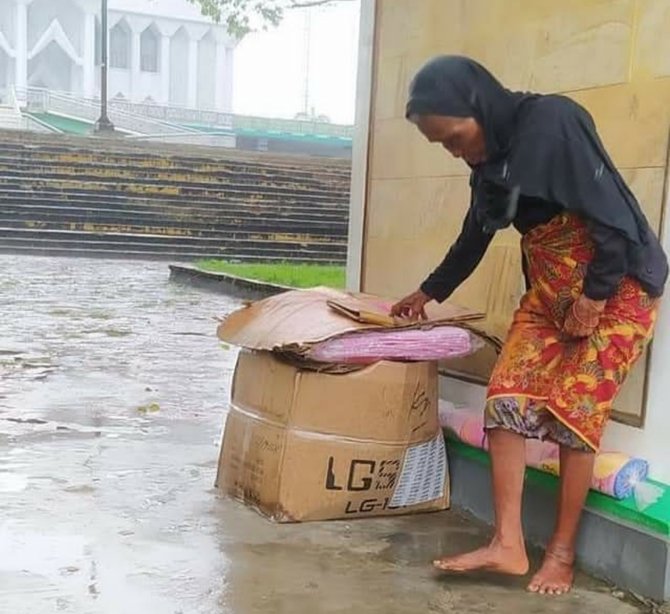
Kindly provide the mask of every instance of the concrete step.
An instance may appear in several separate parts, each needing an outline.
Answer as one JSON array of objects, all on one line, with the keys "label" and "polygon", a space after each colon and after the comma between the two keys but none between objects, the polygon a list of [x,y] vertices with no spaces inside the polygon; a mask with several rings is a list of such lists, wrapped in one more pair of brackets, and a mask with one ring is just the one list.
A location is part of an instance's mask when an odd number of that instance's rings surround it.
[{"label": "concrete step", "polygon": [[252,184],[216,182],[217,181],[203,182],[173,179],[155,179],[135,177],[130,173],[126,173],[122,176],[82,175],[75,173],[54,173],[37,169],[15,170],[4,170],[0,172],[0,182],[28,182],[39,187],[47,184],[52,181],[84,184],[88,184],[100,191],[112,190],[128,192],[159,193],[181,193],[188,192],[194,194],[224,193],[240,195],[253,193],[259,195],[288,196],[329,200],[345,200],[349,193],[340,191],[317,189],[284,183],[278,184]]},{"label": "concrete step", "polygon": [[160,210],[191,211],[200,210],[205,214],[243,211],[252,214],[265,211],[278,214],[333,217],[339,219],[347,219],[349,208],[349,201],[329,202],[316,199],[296,199],[289,196],[254,198],[248,195],[238,196],[228,196],[225,200],[209,198],[202,198],[185,200],[181,195],[167,194],[156,195],[116,193],[108,191],[101,192],[87,187],[62,189],[62,184],[57,184],[31,188],[29,182],[24,185],[4,183],[0,181],[0,203],[21,205],[57,203],[74,207],[80,206],[123,210],[129,207],[138,210],[153,211]]},{"label": "concrete step", "polygon": [[58,221],[31,218],[26,220],[18,220],[14,218],[7,218],[0,214],[0,226],[7,234],[9,229],[44,231],[67,231],[105,233],[115,233],[127,235],[147,235],[188,237],[221,241],[246,237],[261,240],[274,241],[285,237],[292,240],[315,242],[326,239],[347,239],[347,228],[342,226],[337,233],[325,224],[318,228],[309,228],[271,223],[262,225],[241,223],[234,225],[215,224],[210,226],[181,225],[141,224],[124,221],[108,221],[99,218]]},{"label": "concrete step", "polygon": [[346,208],[348,204],[348,194],[339,195],[321,195],[307,194],[288,189],[274,190],[240,190],[223,186],[219,188],[212,186],[203,187],[186,185],[144,184],[137,182],[110,181],[106,182],[74,180],[63,178],[22,177],[0,177],[0,194],[5,190],[18,190],[42,193],[48,190],[70,193],[98,194],[102,197],[113,195],[129,198],[149,198],[165,200],[186,199],[202,202],[219,203],[233,200],[260,203],[267,198],[276,201],[288,200],[293,202],[317,206],[321,203],[326,206],[339,205]]},{"label": "concrete step", "polygon": [[3,144],[3,148],[29,148],[56,153],[71,151],[81,153],[112,155],[121,154],[138,158],[157,158],[167,161],[175,159],[213,163],[231,162],[259,164],[284,168],[300,166],[304,168],[327,169],[350,169],[350,160],[312,156],[301,154],[292,154],[265,152],[255,152],[198,145],[180,144],[122,139],[78,136],[58,135],[56,141],[53,136],[34,133],[18,134],[12,131],[0,131],[0,140]]},{"label": "concrete step", "polygon": [[186,203],[181,196],[172,194],[129,194],[124,192],[100,191],[90,188],[85,184],[79,184],[75,187],[60,182],[43,185],[35,185],[29,182],[4,182],[0,179],[0,202],[13,202],[20,203],[48,199],[52,202],[87,203],[95,202],[110,208],[129,204],[150,209],[163,206],[185,208],[198,208],[217,210],[241,208],[248,210],[289,211],[318,214],[331,212],[341,217],[343,213],[348,213],[349,200],[328,200],[313,198],[287,196],[261,196],[250,194],[235,195],[228,193],[226,200],[210,198],[203,195],[195,201],[191,200]]},{"label": "concrete step", "polygon": [[[96,257],[108,259],[140,259],[179,262],[191,261],[206,258],[222,258],[218,255],[211,255],[191,252],[183,249],[156,251],[145,249],[138,250],[132,245],[127,245],[110,249],[91,245],[62,247],[34,242],[28,245],[4,245],[0,241],[0,254],[14,254],[79,257]],[[318,254],[310,254],[302,253],[294,257],[279,254],[265,253],[261,254],[237,253],[226,254],[225,259],[234,262],[257,262],[261,263],[270,262],[291,262],[317,264],[344,264],[344,260],[340,257],[336,259]]]},{"label": "concrete step", "polygon": [[9,169],[18,167],[69,168],[91,169],[96,171],[115,172],[126,167],[138,173],[161,173],[181,175],[188,174],[197,176],[225,178],[244,177],[254,180],[258,179],[267,181],[288,179],[297,182],[337,186],[348,183],[350,179],[350,172],[346,170],[311,169],[299,166],[280,168],[271,166],[230,163],[215,164],[175,159],[168,164],[159,158],[141,159],[135,160],[126,156],[115,156],[110,154],[103,157],[98,155],[85,156],[72,152],[57,154],[23,149],[18,151],[0,150],[0,169]]},{"label": "concrete step", "polygon": [[137,159],[110,154],[103,156],[82,157],[70,152],[54,153],[35,157],[31,151],[8,151],[3,149],[0,155],[0,168],[7,169],[26,167],[34,167],[56,171],[60,169],[79,169],[79,173],[88,170],[95,174],[109,175],[128,169],[141,174],[155,174],[176,175],[181,179],[185,175],[201,177],[204,182],[216,178],[247,178],[253,181],[291,181],[297,183],[310,183],[317,185],[338,187],[350,183],[350,174],[348,170],[331,172],[327,169],[312,169],[299,166],[280,168],[270,166],[229,163],[209,164],[203,161],[173,160],[168,163],[161,158]]},{"label": "concrete step", "polygon": [[39,206],[30,208],[1,205],[0,210],[0,226],[17,227],[55,228],[57,224],[64,228],[77,224],[97,224],[181,229],[199,235],[213,234],[244,229],[249,231],[273,233],[292,232],[304,232],[312,234],[340,234],[345,237],[348,225],[343,221],[330,221],[321,219],[305,220],[300,218],[284,219],[273,216],[222,216],[199,218],[191,213],[185,218],[172,219],[163,212],[155,212],[147,213],[134,211],[120,212],[95,209],[65,209],[61,206],[49,208]]},{"label": "concrete step", "polygon": [[169,184],[189,184],[206,186],[223,185],[244,189],[250,187],[261,187],[265,188],[286,187],[303,192],[326,194],[348,192],[350,179],[346,177],[329,180],[313,176],[300,176],[295,172],[278,173],[220,170],[202,172],[187,168],[173,170],[137,168],[133,168],[128,161],[115,165],[50,163],[16,160],[0,163],[0,176],[15,176],[56,177],[94,179],[98,181],[129,180],[145,183],[154,182]]},{"label": "concrete step", "polygon": [[[81,230],[62,230],[9,228],[0,226],[0,236],[4,242],[9,239],[63,241],[82,240],[103,242],[113,244],[125,243],[144,244],[155,246],[188,246],[194,249],[222,249],[222,237],[214,237],[170,236],[146,233],[100,232]],[[304,235],[280,235],[271,239],[261,234],[247,233],[227,233],[225,237],[225,243],[243,245],[260,249],[270,244],[274,247],[292,249],[296,246],[304,246],[311,245],[315,249],[346,248],[346,241],[341,239],[335,239],[328,237],[315,237]]]},{"label": "concrete step", "polygon": [[14,197],[5,201],[0,197],[0,213],[24,220],[43,218],[50,219],[94,219],[100,216],[117,216],[119,220],[135,219],[139,221],[156,221],[178,223],[192,222],[209,226],[217,223],[260,222],[292,223],[314,225],[328,224],[335,228],[347,226],[346,210],[342,208],[320,211],[305,207],[254,206],[253,208],[243,204],[233,206],[226,203],[217,207],[183,206],[175,204],[165,205],[161,203],[146,205],[132,201],[106,203],[97,201],[95,197],[88,196],[85,200],[74,201],[64,198],[60,200],[42,199],[37,195],[22,199]]},{"label": "concrete step", "polygon": [[104,251],[126,253],[131,251],[135,253],[147,252],[153,254],[188,254],[189,258],[241,259],[303,261],[318,258],[322,261],[343,264],[346,259],[346,245],[339,246],[331,245],[270,244],[262,242],[245,242],[231,243],[217,247],[194,244],[186,244],[175,239],[168,243],[157,242],[155,237],[146,237],[142,240],[133,240],[135,237],[124,236],[96,235],[92,233],[74,233],[70,238],[62,237],[58,238],[45,236],[40,237],[0,236],[0,250],[7,252],[20,248],[24,251],[34,247],[42,251],[49,249],[67,250],[71,249]]}]

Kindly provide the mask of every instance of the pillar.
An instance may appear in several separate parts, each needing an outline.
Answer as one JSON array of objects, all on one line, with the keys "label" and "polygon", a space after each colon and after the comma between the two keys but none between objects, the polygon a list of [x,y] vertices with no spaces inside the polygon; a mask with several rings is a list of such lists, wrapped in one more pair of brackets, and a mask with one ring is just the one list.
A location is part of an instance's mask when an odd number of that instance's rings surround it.
[{"label": "pillar", "polygon": [[170,62],[170,37],[166,35],[162,35],[161,39],[160,62],[159,66],[160,70],[161,91],[160,102],[165,105],[169,104],[170,92],[170,73],[171,69]]},{"label": "pillar", "polygon": [[131,76],[130,97],[133,102],[141,102],[141,89],[140,85],[141,65],[141,34],[133,29],[131,32]]},{"label": "pillar", "polygon": [[88,98],[93,98],[95,95],[95,59],[96,53],[95,42],[95,23],[96,17],[94,13],[85,13],[83,49],[82,57],[83,61],[83,79],[82,83],[83,95]]},{"label": "pillar", "polygon": [[222,110],[227,113],[232,113],[233,100],[234,70],[234,48],[229,47],[226,48],[225,61],[225,67],[223,85],[224,92],[223,97],[223,105]]},{"label": "pillar", "polygon": [[[27,88],[28,76],[28,51],[27,47],[28,43],[27,36],[27,5],[26,0],[18,0],[16,8],[16,30],[15,47],[16,53],[15,64],[15,81],[17,88],[22,89]],[[20,94],[21,98],[24,95]]]},{"label": "pillar", "polygon": [[187,78],[188,88],[187,107],[197,109],[198,72],[198,40],[191,38],[189,42],[188,73]]},{"label": "pillar", "polygon": [[226,46],[219,42],[216,46],[215,81],[215,107],[217,111],[225,111],[225,107],[226,83],[228,79],[228,75],[226,71]]}]

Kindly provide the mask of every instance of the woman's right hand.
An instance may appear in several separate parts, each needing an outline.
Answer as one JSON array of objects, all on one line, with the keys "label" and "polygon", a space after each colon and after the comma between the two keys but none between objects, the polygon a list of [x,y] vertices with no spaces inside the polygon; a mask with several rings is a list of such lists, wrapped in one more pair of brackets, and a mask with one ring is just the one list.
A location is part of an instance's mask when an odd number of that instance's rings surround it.
[{"label": "woman's right hand", "polygon": [[420,319],[424,320],[428,318],[425,311],[425,306],[432,298],[419,289],[404,298],[392,306],[391,311],[391,315],[395,317],[407,318],[413,321]]}]

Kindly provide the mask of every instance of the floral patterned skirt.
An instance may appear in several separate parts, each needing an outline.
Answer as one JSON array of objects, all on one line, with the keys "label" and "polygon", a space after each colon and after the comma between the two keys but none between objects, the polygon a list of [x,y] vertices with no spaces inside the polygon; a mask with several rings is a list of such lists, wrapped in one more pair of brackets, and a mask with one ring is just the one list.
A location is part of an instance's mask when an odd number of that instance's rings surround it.
[{"label": "floral patterned skirt", "polygon": [[597,451],[613,402],[631,367],[642,353],[652,334],[657,312],[658,300],[650,298],[635,279],[627,277],[623,279],[615,296],[609,299],[598,326],[592,335],[583,339],[567,338],[560,332],[566,311],[582,291],[584,275],[593,255],[593,245],[585,225],[578,217],[562,215],[528,232],[521,241],[531,287],[521,301],[502,351],[489,382],[485,423],[487,428],[505,428],[529,437],[550,439],[573,448]]}]

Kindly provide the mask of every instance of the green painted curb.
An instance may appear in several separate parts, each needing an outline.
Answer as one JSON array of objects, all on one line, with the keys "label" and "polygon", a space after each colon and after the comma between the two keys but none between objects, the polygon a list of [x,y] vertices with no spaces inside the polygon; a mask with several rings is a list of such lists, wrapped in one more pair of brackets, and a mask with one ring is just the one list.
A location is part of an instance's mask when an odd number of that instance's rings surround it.
[{"label": "green painted curb", "polygon": [[[666,537],[670,537],[670,486],[655,481],[649,480],[650,483],[662,489],[664,493],[657,502],[651,505],[643,511],[638,510],[633,496],[623,500],[618,500],[599,492],[591,491],[588,496],[586,505],[591,511],[619,519]],[[490,465],[490,459],[487,452],[464,443],[447,435],[449,452],[485,465]],[[526,468],[526,483],[553,492],[557,490],[559,481],[558,477],[534,468]]]}]

